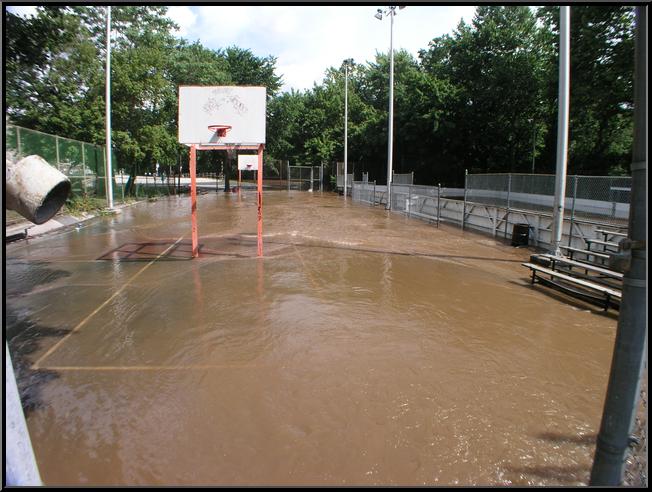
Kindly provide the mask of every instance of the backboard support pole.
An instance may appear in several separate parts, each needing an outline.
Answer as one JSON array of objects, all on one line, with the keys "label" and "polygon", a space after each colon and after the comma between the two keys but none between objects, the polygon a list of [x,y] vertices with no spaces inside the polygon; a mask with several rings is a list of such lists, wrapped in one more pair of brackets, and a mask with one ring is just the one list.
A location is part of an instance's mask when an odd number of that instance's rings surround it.
[{"label": "backboard support pole", "polygon": [[257,222],[257,257],[263,257],[262,223],[263,219],[263,202],[262,204],[263,192],[262,180],[263,172],[262,173],[263,166],[263,148],[265,147],[261,144],[258,148],[258,159],[257,182],[257,205],[258,209]]},{"label": "backboard support pole", "polygon": [[192,257],[195,258],[199,256],[198,251],[198,240],[197,217],[197,204],[196,181],[196,145],[190,145],[190,166],[191,188],[191,214],[192,234]]}]

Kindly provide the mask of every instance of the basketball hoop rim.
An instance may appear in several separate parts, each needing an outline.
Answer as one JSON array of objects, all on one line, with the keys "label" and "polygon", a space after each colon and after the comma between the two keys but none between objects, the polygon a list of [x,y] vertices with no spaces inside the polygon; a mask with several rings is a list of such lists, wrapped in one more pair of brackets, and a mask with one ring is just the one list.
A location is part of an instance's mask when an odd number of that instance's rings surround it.
[{"label": "basketball hoop rim", "polygon": [[225,136],[232,127],[231,125],[221,125],[217,124],[219,125],[208,125],[208,130],[216,133],[218,137],[222,137]]}]

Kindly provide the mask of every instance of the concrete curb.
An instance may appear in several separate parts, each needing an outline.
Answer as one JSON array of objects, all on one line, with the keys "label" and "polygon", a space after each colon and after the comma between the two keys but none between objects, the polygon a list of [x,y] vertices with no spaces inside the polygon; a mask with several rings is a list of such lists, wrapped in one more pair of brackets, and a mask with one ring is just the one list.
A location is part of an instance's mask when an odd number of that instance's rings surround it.
[{"label": "concrete curb", "polygon": [[[5,243],[8,237],[23,234],[25,236],[16,240],[22,240],[36,237],[76,224],[85,222],[100,216],[100,213],[84,213],[78,216],[68,215],[58,215],[43,224],[37,225],[25,220],[5,228]],[[125,205],[119,205],[114,208],[114,214],[120,214],[123,208],[142,202],[138,201]]]}]

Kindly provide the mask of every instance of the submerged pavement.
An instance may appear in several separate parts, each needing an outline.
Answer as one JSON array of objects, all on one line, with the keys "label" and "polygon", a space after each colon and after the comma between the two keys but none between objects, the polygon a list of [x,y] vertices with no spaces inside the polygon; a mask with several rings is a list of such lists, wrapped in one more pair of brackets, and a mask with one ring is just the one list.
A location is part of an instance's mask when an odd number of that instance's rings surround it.
[{"label": "submerged pavement", "polygon": [[530,285],[528,271],[519,265],[531,252],[449,226],[435,227],[379,208],[355,204],[333,195],[284,191],[264,193],[264,259],[256,258],[256,212],[255,193],[199,195],[200,259],[190,260],[190,205],[188,197],[175,197],[125,208],[120,215],[94,219],[83,226],[7,246],[5,264],[7,283],[5,325],[40,473],[46,484],[235,484],[574,485],[587,484],[606,390],[616,326],[615,315]]}]

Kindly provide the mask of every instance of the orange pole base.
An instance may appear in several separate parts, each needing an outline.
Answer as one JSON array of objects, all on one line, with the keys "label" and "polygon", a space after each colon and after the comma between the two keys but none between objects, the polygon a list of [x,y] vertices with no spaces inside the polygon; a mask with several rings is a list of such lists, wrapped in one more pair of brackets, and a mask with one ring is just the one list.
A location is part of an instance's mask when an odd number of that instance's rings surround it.
[{"label": "orange pole base", "polygon": [[196,146],[192,145],[190,149],[190,164],[191,186],[191,217],[192,229],[191,233],[192,237],[192,257],[195,258],[199,256],[198,249],[198,239],[197,216],[197,204],[196,181]]},{"label": "orange pole base", "polygon": [[263,202],[262,204],[263,194],[262,178],[263,160],[263,145],[260,145],[258,149],[258,160],[257,183],[258,212],[257,223],[257,256],[262,258],[263,254],[262,224],[263,216]]}]

